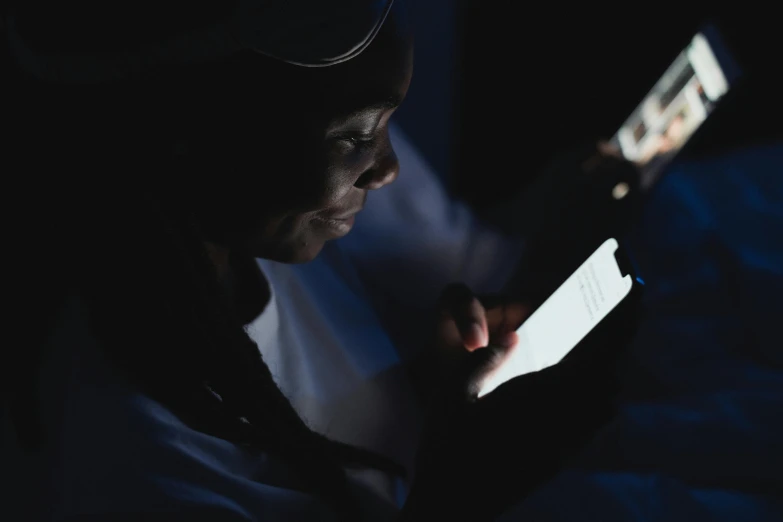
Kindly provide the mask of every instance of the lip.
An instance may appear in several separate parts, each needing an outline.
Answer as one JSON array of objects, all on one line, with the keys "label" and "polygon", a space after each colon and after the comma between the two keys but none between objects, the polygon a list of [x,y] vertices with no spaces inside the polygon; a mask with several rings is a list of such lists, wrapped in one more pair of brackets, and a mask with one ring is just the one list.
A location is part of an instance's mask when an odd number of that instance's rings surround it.
[{"label": "lip", "polygon": [[315,217],[314,220],[329,232],[333,237],[341,237],[346,235],[350,232],[354,225],[356,212],[348,214],[343,214],[339,217],[328,216],[320,217]]},{"label": "lip", "polygon": [[353,218],[362,210],[364,205],[356,207],[338,214],[337,213],[324,215],[323,218],[332,220],[343,221]]}]

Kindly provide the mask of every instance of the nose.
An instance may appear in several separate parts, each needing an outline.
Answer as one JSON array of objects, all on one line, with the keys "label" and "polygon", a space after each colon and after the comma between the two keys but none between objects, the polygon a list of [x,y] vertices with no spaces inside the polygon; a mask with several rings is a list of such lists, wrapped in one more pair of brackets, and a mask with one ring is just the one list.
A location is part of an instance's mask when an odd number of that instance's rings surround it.
[{"label": "nose", "polygon": [[356,187],[367,190],[377,190],[393,182],[397,177],[399,173],[399,164],[398,159],[390,143],[389,142],[373,167],[359,177],[355,184]]}]

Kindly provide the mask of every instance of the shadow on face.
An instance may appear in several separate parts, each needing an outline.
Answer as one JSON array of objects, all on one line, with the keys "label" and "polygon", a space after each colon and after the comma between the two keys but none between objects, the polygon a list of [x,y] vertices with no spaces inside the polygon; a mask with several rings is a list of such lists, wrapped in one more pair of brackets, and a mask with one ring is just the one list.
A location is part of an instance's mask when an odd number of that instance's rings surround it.
[{"label": "shadow on face", "polygon": [[231,248],[241,248],[254,256],[286,262],[306,262],[317,256],[326,241],[348,234],[370,190],[377,190],[396,179],[399,165],[389,140],[388,120],[407,92],[412,68],[412,40],[393,10],[385,24],[369,48],[351,61],[324,68],[305,68],[282,63],[253,52],[245,52],[232,60],[200,69],[196,75],[190,75],[177,94],[183,108],[180,126],[185,147],[181,169],[184,190],[210,240]]}]

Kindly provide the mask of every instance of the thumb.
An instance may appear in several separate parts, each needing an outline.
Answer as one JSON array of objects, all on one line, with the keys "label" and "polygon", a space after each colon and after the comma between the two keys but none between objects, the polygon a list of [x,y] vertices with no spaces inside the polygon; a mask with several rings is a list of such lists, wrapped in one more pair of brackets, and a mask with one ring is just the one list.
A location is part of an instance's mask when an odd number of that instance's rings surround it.
[{"label": "thumb", "polygon": [[516,350],[518,342],[518,335],[513,331],[504,334],[493,340],[493,343],[486,347],[473,351],[466,358],[462,373],[462,381],[465,400],[471,402],[476,400],[485,380],[497,370],[510,356]]},{"label": "thumb", "polygon": [[453,431],[462,432],[458,427],[465,418],[465,413],[471,409],[471,405],[476,401],[486,377],[502,364],[516,348],[518,339],[515,331],[493,339],[489,346],[480,348],[470,352],[464,351],[462,356],[442,374],[440,385],[436,386],[432,397],[427,420],[429,436],[442,441],[448,439]]}]

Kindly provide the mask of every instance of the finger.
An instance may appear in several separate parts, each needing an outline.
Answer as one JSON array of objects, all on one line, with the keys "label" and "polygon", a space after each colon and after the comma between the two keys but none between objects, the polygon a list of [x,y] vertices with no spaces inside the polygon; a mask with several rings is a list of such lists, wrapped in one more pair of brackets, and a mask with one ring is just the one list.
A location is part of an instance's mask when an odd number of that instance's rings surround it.
[{"label": "finger", "polygon": [[519,338],[518,334],[514,331],[507,331],[497,336],[492,340],[492,344],[504,349],[510,349],[514,347],[518,342]]},{"label": "finger", "polygon": [[601,143],[605,142],[598,142],[593,146],[591,147],[590,154],[582,163],[581,167],[584,173],[589,174],[596,170],[599,165],[605,160],[607,156],[604,152],[606,150],[606,146]]},{"label": "finger", "polygon": [[532,310],[531,306],[527,304],[518,302],[512,302],[507,305],[504,310],[504,315],[505,325],[511,330],[517,330],[529,316]]},{"label": "finger", "polygon": [[486,346],[489,341],[489,332],[486,319],[486,312],[478,299],[473,298],[469,304],[459,309],[455,310],[454,320],[462,336],[465,348],[470,351]]},{"label": "finger", "polygon": [[464,350],[458,350],[464,347],[463,337],[450,315],[444,315],[438,323],[438,349],[442,355],[446,355],[456,353]]},{"label": "finger", "polygon": [[487,310],[486,317],[490,338],[498,334],[503,334],[517,329],[530,314],[531,306],[518,302],[509,302],[509,303]]},{"label": "finger", "polygon": [[600,154],[606,157],[622,158],[622,153],[618,146],[612,143],[605,140],[602,140],[597,143],[597,148]]},{"label": "finger", "polygon": [[469,351],[486,345],[489,339],[485,308],[465,285],[459,284],[453,284],[446,288],[441,297],[441,308],[442,318],[453,320],[462,338],[463,344]]},{"label": "finger", "polygon": [[622,154],[619,148],[615,145],[609,142],[603,140],[596,143],[594,151],[589,158],[582,163],[582,169],[586,174],[590,174],[604,170],[606,165],[611,165],[623,160]]},{"label": "finger", "polygon": [[496,332],[503,330],[509,330],[506,326],[504,306],[501,305],[487,310],[486,313],[486,320],[489,333],[491,338]]}]

